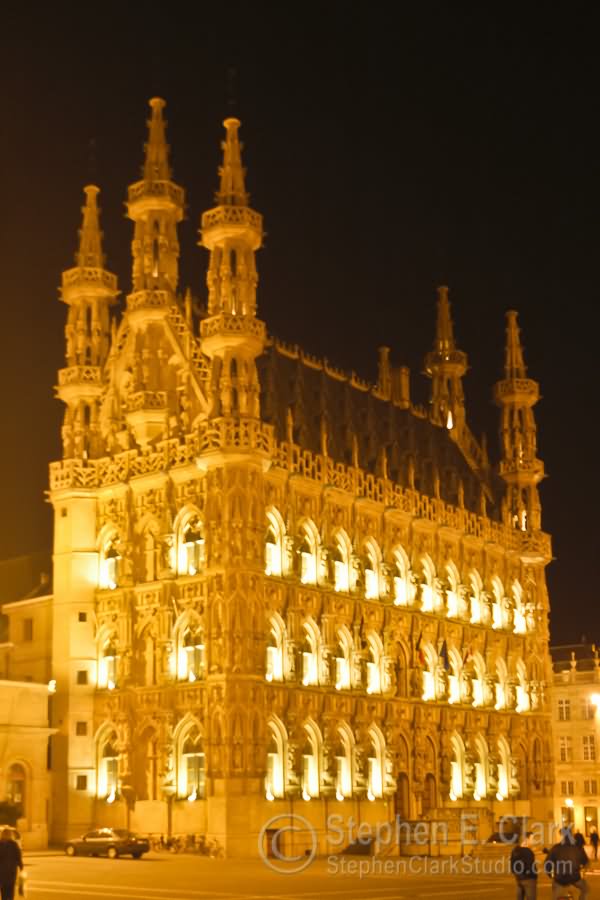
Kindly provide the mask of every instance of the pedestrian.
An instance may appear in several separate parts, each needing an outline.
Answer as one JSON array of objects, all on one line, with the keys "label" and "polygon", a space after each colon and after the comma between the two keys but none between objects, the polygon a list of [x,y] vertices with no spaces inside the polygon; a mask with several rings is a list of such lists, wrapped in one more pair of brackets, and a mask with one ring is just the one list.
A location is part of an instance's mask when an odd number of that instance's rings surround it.
[{"label": "pedestrian", "polygon": [[1,900],[14,900],[17,877],[23,870],[23,861],[20,847],[13,838],[11,829],[5,827],[0,834],[0,896]]},{"label": "pedestrian", "polygon": [[594,825],[591,830],[590,837],[590,842],[592,846],[593,850],[593,858],[598,860],[598,846],[600,839],[597,829]]},{"label": "pedestrian", "polygon": [[574,834],[575,845],[580,848],[583,849],[585,845],[585,839],[583,834],[578,830]]},{"label": "pedestrian", "polygon": [[561,840],[551,848],[544,865],[545,872],[552,878],[552,900],[560,900],[564,895],[566,886],[578,888],[580,898],[588,897],[589,887],[582,875],[581,871],[588,863],[588,858],[584,849],[576,844],[575,838],[570,828],[566,827],[561,829]]},{"label": "pedestrian", "polygon": [[516,900],[536,900],[537,894],[537,868],[534,853],[531,848],[532,838],[532,832],[527,832],[520,845],[516,845],[512,851],[510,861],[510,869],[516,880]]}]

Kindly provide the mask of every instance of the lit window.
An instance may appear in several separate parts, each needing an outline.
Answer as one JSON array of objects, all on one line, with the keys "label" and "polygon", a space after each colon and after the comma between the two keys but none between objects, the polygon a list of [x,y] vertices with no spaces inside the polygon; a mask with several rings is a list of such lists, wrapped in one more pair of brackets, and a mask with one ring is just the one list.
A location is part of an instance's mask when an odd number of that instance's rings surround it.
[{"label": "lit window", "polygon": [[385,751],[383,740],[380,734],[376,730],[370,731],[371,745],[371,753],[368,758],[368,772],[367,795],[369,801],[383,797],[384,778],[383,774]]},{"label": "lit window", "polygon": [[396,573],[393,578],[394,588],[394,604],[400,606],[405,606],[410,604],[413,600],[414,588],[411,578],[410,568],[405,553],[400,547],[394,554],[395,560]]},{"label": "lit window", "polygon": [[316,630],[305,625],[304,634],[304,640],[302,648],[302,684],[306,686],[318,684],[318,642]]},{"label": "lit window", "polygon": [[193,576],[199,573],[202,569],[204,565],[204,560],[205,544],[200,522],[198,518],[194,517],[182,528],[180,556],[179,574]]},{"label": "lit window", "polygon": [[319,796],[320,783],[319,776],[319,741],[315,733],[312,730],[307,732],[308,736],[302,752],[302,777],[301,782],[303,799],[308,800]]},{"label": "lit window", "polygon": [[184,797],[191,802],[205,797],[205,756],[199,732],[195,728],[192,733],[188,734],[182,746],[179,776],[178,792],[180,797]]},{"label": "lit window", "polygon": [[559,762],[572,762],[572,739],[570,735],[563,735],[559,737]]},{"label": "lit window", "polygon": [[281,537],[279,533],[279,529],[272,523],[268,528],[265,543],[265,574],[269,576],[282,576],[282,558]]},{"label": "lit window", "polygon": [[595,742],[595,735],[583,735],[583,761],[595,761],[596,757]]},{"label": "lit window", "polygon": [[453,754],[451,762],[451,776],[449,800],[454,801],[463,797],[464,789],[464,780],[465,752],[464,745],[461,739],[458,735],[453,735],[451,739],[451,745]]},{"label": "lit window", "polygon": [[348,554],[345,548],[339,540],[333,552],[334,589],[339,592],[349,592],[349,565]]},{"label": "lit window", "polygon": [[178,678],[181,680],[187,680],[193,682],[203,678],[205,673],[205,647],[202,632],[198,631],[194,632],[191,628],[187,628],[183,634],[179,654]]},{"label": "lit window", "polygon": [[112,690],[116,687],[117,681],[117,652],[113,640],[108,640],[103,646],[100,654],[98,670],[98,687]]},{"label": "lit window", "polygon": [[487,796],[487,769],[488,765],[487,752],[487,748],[482,738],[476,739],[477,758],[475,764],[475,773],[473,798],[477,801],[483,799]]},{"label": "lit window", "polygon": [[269,634],[266,652],[266,668],[265,677],[267,681],[283,681],[284,677],[283,668],[283,632],[279,622],[272,622],[271,630]]},{"label": "lit window", "polygon": [[98,796],[108,799],[111,798],[111,803],[116,797],[118,786],[118,770],[119,754],[114,744],[115,735],[105,742],[102,747],[98,767]]},{"label": "lit window", "polygon": [[340,637],[335,658],[335,686],[337,690],[349,689],[351,686],[351,673],[350,662],[351,640],[347,634],[340,633]]},{"label": "lit window", "polygon": [[520,713],[528,711],[530,708],[530,700],[527,679],[526,669],[524,664],[521,659],[517,664],[517,676],[518,680],[516,688],[516,696],[517,700],[516,707],[516,711]]},{"label": "lit window", "polygon": [[365,599],[377,599],[379,595],[378,572],[378,568],[377,559],[372,548],[368,548],[364,571],[365,585]]},{"label": "lit window", "polygon": [[117,539],[116,537],[106,543],[100,555],[100,564],[99,587],[103,589],[114,589],[118,586],[119,576],[119,565],[121,557],[116,547]]},{"label": "lit window", "polygon": [[300,559],[300,579],[302,584],[315,584],[317,581],[317,565],[316,548],[315,543],[307,532],[305,532],[299,549]]},{"label": "lit window", "polygon": [[284,760],[285,738],[283,731],[275,727],[274,723],[269,723],[269,729],[271,733],[271,737],[267,749],[266,771],[265,784],[265,795],[268,800],[273,800],[284,796],[285,781],[284,772],[285,774]]},{"label": "lit window", "polygon": [[448,702],[451,704],[457,704],[461,702],[461,672],[462,666],[459,654],[452,650],[449,655],[450,671],[448,677]]},{"label": "lit window", "polygon": [[339,735],[340,739],[337,748],[336,757],[336,799],[341,800],[352,796],[352,745],[351,740],[345,730],[339,729]]},{"label": "lit window", "polygon": [[570,700],[568,699],[562,698],[558,700],[558,716],[559,720],[563,721],[567,721],[571,719],[570,710]]},{"label": "lit window", "polygon": [[507,687],[508,673],[506,665],[503,659],[498,659],[496,663],[496,681],[494,686],[495,692],[495,709],[500,710],[506,708],[507,702]]},{"label": "lit window", "polygon": [[496,797],[500,802],[509,796],[510,790],[510,784],[509,779],[511,768],[510,750],[506,741],[503,737],[498,740],[498,746],[499,756],[497,782],[498,787]]},{"label": "lit window", "polygon": [[367,676],[367,693],[372,694],[381,693],[382,689],[381,667],[382,663],[381,656],[381,650],[373,635],[368,642]]}]

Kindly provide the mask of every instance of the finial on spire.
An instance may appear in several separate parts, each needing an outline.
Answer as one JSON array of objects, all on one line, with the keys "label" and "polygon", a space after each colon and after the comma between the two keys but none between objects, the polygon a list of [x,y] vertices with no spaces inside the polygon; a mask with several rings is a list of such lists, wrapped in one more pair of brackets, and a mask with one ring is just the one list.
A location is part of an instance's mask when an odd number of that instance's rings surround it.
[{"label": "finial on spire", "polygon": [[520,330],[518,326],[518,312],[511,310],[506,313],[507,324],[506,333],[505,376],[507,379],[514,378],[526,378],[527,374],[526,367],[524,362],[523,351],[520,340]]},{"label": "finial on spire", "polygon": [[143,171],[143,177],[145,181],[166,181],[172,178],[168,160],[169,148],[166,139],[166,124],[162,114],[166,104],[163,98],[154,97],[149,102],[151,109],[151,117],[148,121],[149,134],[148,141],[145,145],[145,157]]},{"label": "finial on spire", "polygon": [[436,334],[433,349],[441,353],[450,352],[455,350],[455,346],[449,300],[448,287],[444,285],[438,287],[437,291],[438,295],[437,310],[437,323]]},{"label": "finial on spire", "polygon": [[224,120],[223,124],[226,130],[226,139],[222,142],[223,156],[223,164],[219,169],[220,187],[215,199],[219,205],[248,206],[249,196],[245,189],[244,177],[245,173],[241,160],[241,146],[239,141],[238,132],[241,123],[237,118],[229,117]]},{"label": "finial on spire", "polygon": [[79,247],[75,259],[77,267],[102,268],[104,264],[104,256],[102,252],[102,235],[99,223],[99,213],[97,205],[97,197],[100,189],[94,185],[89,185],[84,188],[86,200],[85,204],[82,208],[83,219],[81,228],[79,232]]}]

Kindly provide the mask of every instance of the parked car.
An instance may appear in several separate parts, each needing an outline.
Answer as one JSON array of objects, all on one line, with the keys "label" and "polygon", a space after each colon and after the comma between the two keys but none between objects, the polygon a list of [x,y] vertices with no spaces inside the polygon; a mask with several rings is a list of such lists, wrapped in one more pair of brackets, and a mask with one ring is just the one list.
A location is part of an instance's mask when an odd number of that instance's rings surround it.
[{"label": "parked car", "polygon": [[149,852],[150,846],[149,841],[126,830],[102,828],[87,833],[80,838],[68,841],[65,845],[65,853],[69,856],[81,855],[92,856],[99,856],[104,855],[112,859],[122,855],[130,855],[135,859],[139,859],[145,853]]}]

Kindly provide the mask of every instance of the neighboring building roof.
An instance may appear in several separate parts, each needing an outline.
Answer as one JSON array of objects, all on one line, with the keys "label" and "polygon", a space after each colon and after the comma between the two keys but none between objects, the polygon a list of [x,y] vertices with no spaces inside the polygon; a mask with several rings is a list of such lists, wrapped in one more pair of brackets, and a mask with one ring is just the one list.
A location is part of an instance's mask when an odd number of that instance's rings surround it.
[{"label": "neighboring building roof", "polygon": [[598,656],[597,644],[585,642],[579,643],[550,646],[550,651],[553,663],[553,668],[555,672],[559,672],[569,670],[572,666],[572,662],[575,661],[577,671],[592,671],[595,667],[596,660]]},{"label": "neighboring building roof", "polygon": [[22,599],[51,594],[51,578],[52,566],[51,553],[48,549],[39,551],[13,558],[0,561],[0,606]]}]

